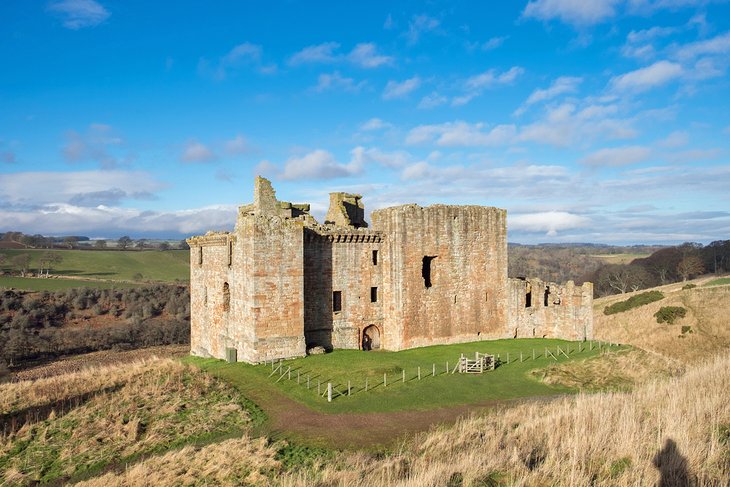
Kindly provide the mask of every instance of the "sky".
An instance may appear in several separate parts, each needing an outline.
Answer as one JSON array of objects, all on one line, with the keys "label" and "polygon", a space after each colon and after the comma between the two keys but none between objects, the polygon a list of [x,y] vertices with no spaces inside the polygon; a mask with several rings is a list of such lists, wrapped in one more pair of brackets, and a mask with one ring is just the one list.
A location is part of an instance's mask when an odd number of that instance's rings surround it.
[{"label": "sky", "polygon": [[311,204],[313,214],[322,221],[331,191],[362,193],[366,211],[406,203],[484,205],[508,209],[508,240],[521,243],[673,244],[689,241],[706,243],[730,236],[730,3],[721,1],[683,0],[581,0],[378,2],[231,2],[103,0],[0,1],[0,231],[110,238],[175,238],[234,228],[237,207],[251,201],[255,175],[270,178],[280,200]]}]

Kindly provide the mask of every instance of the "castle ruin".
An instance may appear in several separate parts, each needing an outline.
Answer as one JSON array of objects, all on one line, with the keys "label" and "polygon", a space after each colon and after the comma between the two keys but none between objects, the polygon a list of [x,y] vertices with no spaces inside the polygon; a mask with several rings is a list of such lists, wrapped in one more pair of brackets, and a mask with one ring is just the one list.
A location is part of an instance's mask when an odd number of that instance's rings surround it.
[{"label": "castle ruin", "polygon": [[365,210],[360,194],[330,193],[330,206],[322,225],[309,212],[309,205],[278,201],[269,180],[256,177],[253,204],[240,206],[234,232],[213,232],[189,238],[191,265],[191,352],[195,355],[256,363],[274,359],[304,356],[311,347],[400,350],[430,345],[515,337],[542,337],[580,340],[593,338],[592,283],[559,285],[534,279],[507,278],[506,210],[491,207],[439,205],[425,207],[409,204],[373,211],[371,226],[365,220]]}]

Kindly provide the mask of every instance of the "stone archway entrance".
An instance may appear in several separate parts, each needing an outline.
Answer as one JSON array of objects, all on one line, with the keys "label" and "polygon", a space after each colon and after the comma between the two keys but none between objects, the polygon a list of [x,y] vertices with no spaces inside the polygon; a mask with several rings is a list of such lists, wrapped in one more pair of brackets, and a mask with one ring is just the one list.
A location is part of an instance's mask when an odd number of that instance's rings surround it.
[{"label": "stone archway entrance", "polygon": [[371,350],[379,350],[381,346],[380,341],[380,332],[376,325],[370,325],[363,330],[362,341],[362,350],[368,351]]}]

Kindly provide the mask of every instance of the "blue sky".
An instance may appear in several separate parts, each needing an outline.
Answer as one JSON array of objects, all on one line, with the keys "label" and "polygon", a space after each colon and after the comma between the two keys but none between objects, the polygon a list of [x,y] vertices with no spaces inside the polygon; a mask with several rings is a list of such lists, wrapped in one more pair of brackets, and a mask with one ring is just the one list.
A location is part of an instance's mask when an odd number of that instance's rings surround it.
[{"label": "blue sky", "polygon": [[730,5],[726,2],[682,0],[539,0],[516,2],[158,2],[95,0],[11,1],[0,2],[0,202],[0,231],[115,238],[124,235],[173,238],[233,227],[237,206],[252,200],[252,178],[258,173],[271,179],[281,200],[311,203],[316,217],[324,215],[330,190],[363,193],[367,211],[403,203],[479,204],[507,208],[510,242],[672,243],[726,239],[730,234]]}]

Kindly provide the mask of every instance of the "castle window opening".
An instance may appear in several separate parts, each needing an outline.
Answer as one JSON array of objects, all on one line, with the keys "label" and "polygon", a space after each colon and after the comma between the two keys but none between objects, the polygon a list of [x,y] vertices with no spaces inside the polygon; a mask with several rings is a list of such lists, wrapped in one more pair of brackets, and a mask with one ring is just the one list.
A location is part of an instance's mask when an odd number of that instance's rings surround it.
[{"label": "castle window opening", "polygon": [[229,311],[230,307],[230,290],[228,282],[224,282],[223,287],[223,311]]},{"label": "castle window opening", "polygon": [[232,240],[229,240],[228,243],[228,250],[227,248],[228,253],[227,258],[228,256],[228,265],[229,267],[232,266],[233,252],[233,244]]},{"label": "castle window opening", "polygon": [[531,287],[528,286],[525,295],[525,307],[529,309],[532,305],[532,296]]},{"label": "castle window opening", "polygon": [[372,261],[373,265],[377,265],[378,263],[378,250],[372,250]]},{"label": "castle window opening", "polygon": [[332,306],[333,312],[340,312],[342,309],[342,292],[340,291],[333,291],[332,298]]},{"label": "castle window opening", "polygon": [[437,256],[424,256],[422,262],[422,276],[424,280],[424,285],[426,289],[432,287],[431,273],[432,267],[432,262]]},{"label": "castle window opening", "polygon": [[202,265],[203,263],[203,248],[201,245],[198,249],[198,265]]},{"label": "castle window opening", "polygon": [[546,286],[544,293],[544,306],[547,307],[549,306],[549,298],[550,290],[549,286]]},{"label": "castle window opening", "polygon": [[370,297],[370,301],[374,303],[378,301],[378,288],[376,287],[371,287]]}]

